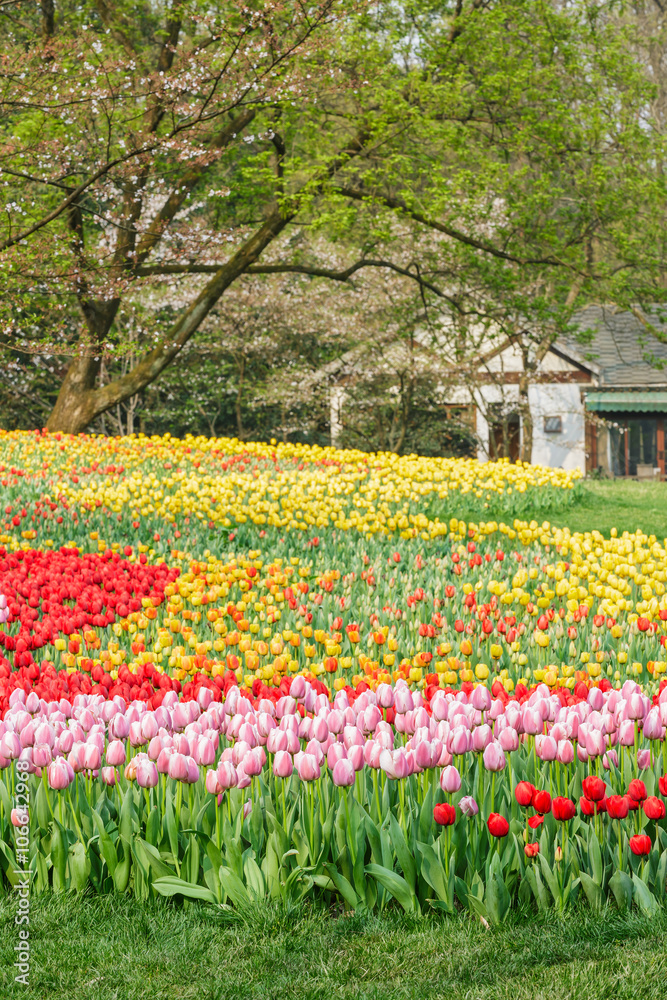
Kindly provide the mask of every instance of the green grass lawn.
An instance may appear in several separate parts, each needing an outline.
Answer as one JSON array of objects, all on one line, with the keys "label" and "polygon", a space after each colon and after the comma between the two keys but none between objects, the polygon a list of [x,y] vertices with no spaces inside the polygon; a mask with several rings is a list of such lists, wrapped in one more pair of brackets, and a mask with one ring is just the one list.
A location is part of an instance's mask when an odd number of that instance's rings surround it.
[{"label": "green grass lawn", "polygon": [[[566,526],[575,531],[589,531],[595,528],[608,537],[613,527],[621,534],[625,530],[634,532],[638,528],[647,534],[655,534],[661,541],[667,538],[667,482],[640,482],[629,480],[587,480],[578,484],[575,498],[571,504],[531,505],[530,498],[525,496],[517,503],[515,512],[507,509],[490,510],[484,519],[497,519],[510,523],[517,517],[523,520],[535,519],[539,524],[546,520],[557,526]],[[480,520],[480,513],[475,510],[466,511],[463,496],[457,506],[446,513],[447,520],[453,513],[465,520]]]},{"label": "green grass lawn", "polygon": [[580,500],[569,510],[553,514],[553,524],[566,525],[573,530],[582,531],[596,529],[608,537],[612,528],[616,527],[619,533],[640,529],[647,534],[654,534],[660,539],[667,538],[667,482],[647,483],[623,480],[609,481],[588,480],[583,485]]},{"label": "green grass lawn", "polygon": [[140,904],[127,897],[33,897],[31,904],[31,967],[29,987],[12,984],[13,948],[17,940],[11,904],[0,904],[0,996],[42,1000],[270,1000],[418,1000],[434,998],[464,1000],[663,1000],[667,994],[667,913],[651,921],[636,914],[621,917],[613,909],[597,914],[585,909],[546,919],[518,913],[503,929],[487,929],[470,917],[409,919],[395,912],[380,917],[304,911],[290,914],[266,906],[241,916],[212,907],[179,907],[165,903]]}]

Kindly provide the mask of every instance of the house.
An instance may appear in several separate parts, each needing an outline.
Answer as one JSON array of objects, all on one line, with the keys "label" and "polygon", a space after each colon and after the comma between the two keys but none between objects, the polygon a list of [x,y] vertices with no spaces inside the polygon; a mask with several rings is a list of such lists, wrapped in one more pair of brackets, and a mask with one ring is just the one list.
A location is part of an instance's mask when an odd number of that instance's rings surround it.
[{"label": "house", "polygon": [[[550,345],[529,377],[528,404],[532,422],[532,463],[613,477],[665,478],[665,424],[667,417],[667,326],[653,318],[647,326],[640,313],[615,311],[613,307],[589,306],[572,319],[591,338],[585,343],[566,335]],[[419,343],[410,345],[411,357],[418,355],[421,366],[432,364],[433,377],[442,383],[447,407],[475,431],[478,457],[481,461],[502,457],[518,460],[525,431],[521,417],[519,385],[525,364],[519,341],[506,340],[485,352],[479,350],[474,364],[460,367],[443,353]],[[359,348],[329,366],[326,373],[331,381],[331,434],[335,444],[343,426],[346,394],[359,354]],[[649,325],[666,332],[664,342],[654,335]],[[447,378],[446,370],[457,372],[457,378]],[[396,357],[404,348],[393,346]]]}]

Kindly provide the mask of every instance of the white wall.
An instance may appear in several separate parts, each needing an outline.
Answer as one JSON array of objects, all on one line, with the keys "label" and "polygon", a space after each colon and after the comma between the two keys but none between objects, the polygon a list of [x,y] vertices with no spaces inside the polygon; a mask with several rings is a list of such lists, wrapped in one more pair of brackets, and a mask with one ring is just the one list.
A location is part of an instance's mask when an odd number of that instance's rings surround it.
[{"label": "white wall", "polygon": [[[564,468],[569,471],[578,467],[584,474],[586,470],[584,406],[581,397],[579,384],[564,383],[562,384],[538,384],[529,386],[529,403],[533,419],[533,438],[532,463],[552,467]],[[562,430],[561,434],[544,433],[544,416],[560,416],[562,421]]]}]

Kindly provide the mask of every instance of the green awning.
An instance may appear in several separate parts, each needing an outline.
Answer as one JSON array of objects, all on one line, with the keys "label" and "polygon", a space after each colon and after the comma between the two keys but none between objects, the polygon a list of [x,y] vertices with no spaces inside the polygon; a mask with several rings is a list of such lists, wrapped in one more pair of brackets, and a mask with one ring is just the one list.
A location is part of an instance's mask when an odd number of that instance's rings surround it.
[{"label": "green awning", "polygon": [[625,392],[587,392],[585,399],[585,405],[588,410],[599,412],[662,412],[667,413],[667,391],[627,391]]}]

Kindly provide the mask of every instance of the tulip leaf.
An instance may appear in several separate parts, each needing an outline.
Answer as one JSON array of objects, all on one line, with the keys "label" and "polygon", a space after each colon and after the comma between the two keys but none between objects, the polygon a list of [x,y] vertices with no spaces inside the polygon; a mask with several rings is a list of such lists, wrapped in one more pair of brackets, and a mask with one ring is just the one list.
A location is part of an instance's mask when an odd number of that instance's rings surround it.
[{"label": "tulip leaf", "polygon": [[[12,808],[12,802],[8,791],[4,781],[0,781],[0,804],[4,811],[4,815],[8,817],[10,815]],[[39,788],[43,788],[42,784]],[[48,818],[46,825],[48,825]]]},{"label": "tulip leaf", "polygon": [[326,862],[323,867],[339,893],[352,909],[359,909],[360,901],[352,886],[347,878],[339,872],[335,865]]},{"label": "tulip leaf", "polygon": [[249,890],[256,900],[263,901],[266,895],[266,890],[263,876],[261,870],[253,858],[247,857],[244,863],[244,872],[247,885]]},{"label": "tulip leaf", "polygon": [[247,889],[243,882],[235,872],[225,866],[221,866],[219,870],[219,876],[221,885],[223,890],[229,897],[237,908],[247,907],[250,902],[250,897]]},{"label": "tulip leaf", "polygon": [[664,897],[667,892],[667,849],[662,854],[658,863],[655,882],[660,897]]},{"label": "tulip leaf", "polygon": [[613,893],[619,910],[629,910],[632,905],[632,880],[626,872],[622,872],[620,868],[617,869],[609,880],[609,887]]},{"label": "tulip leaf", "polygon": [[129,881],[131,862],[131,846],[122,840],[123,860],[118,863],[115,869],[113,877],[114,885],[117,892],[123,893],[127,888]]},{"label": "tulip leaf", "polygon": [[543,883],[538,869],[532,863],[526,867],[526,878],[533,892],[539,910],[543,911],[549,909],[550,903],[550,898],[546,888]]},{"label": "tulip leaf", "polygon": [[199,874],[200,852],[198,840],[194,833],[190,833],[190,835],[184,858],[182,867],[183,877],[192,884],[196,884],[199,880]]},{"label": "tulip leaf", "polygon": [[659,904],[644,881],[635,873],[633,873],[632,880],[634,888],[633,897],[644,914],[652,917],[656,915],[659,909]]},{"label": "tulip leaf", "polygon": [[604,897],[602,889],[599,883],[595,881],[588,875],[582,871],[579,876],[583,888],[590,906],[595,910],[599,910],[603,907],[604,901]]},{"label": "tulip leaf", "polygon": [[417,847],[422,856],[421,870],[421,874],[428,884],[436,893],[440,900],[449,900],[448,891],[443,868],[438,859],[433,849],[430,845],[422,844],[418,844]]},{"label": "tulip leaf", "polygon": [[396,818],[392,813],[390,816],[390,826],[392,843],[405,880],[414,894],[416,885],[416,868],[414,860],[406,842],[403,831]]},{"label": "tulip leaf", "polygon": [[151,844],[157,846],[159,841],[160,829],[160,819],[158,809],[154,806],[151,810],[146,823],[146,841]]},{"label": "tulip leaf", "polygon": [[603,881],[604,871],[598,838],[592,825],[589,830],[588,854],[592,871],[591,870],[592,879],[598,886],[603,887]]},{"label": "tulip leaf", "polygon": [[384,867],[372,863],[366,866],[366,872],[374,877],[399,903],[408,914],[420,910],[416,895],[404,878]]},{"label": "tulip leaf", "polygon": [[13,852],[8,844],[0,839],[0,850],[8,866],[2,865],[5,870],[5,874],[10,884],[14,887],[18,884],[19,878],[17,872],[16,860]]},{"label": "tulip leaf", "polygon": [[427,790],[421,810],[419,820],[419,834],[422,841],[426,841],[429,833],[433,827],[433,806],[432,804],[433,794],[431,785],[429,785]]},{"label": "tulip leaf", "polygon": [[102,818],[95,809],[92,814],[96,826],[98,830],[100,852],[107,866],[110,875],[113,876],[118,862],[116,848],[109,834],[106,830]]},{"label": "tulip leaf", "polygon": [[380,831],[370,816],[366,813],[365,821],[366,829],[366,833],[371,850],[371,858],[376,863],[382,862],[382,845]]},{"label": "tulip leaf", "polygon": [[136,836],[133,842],[133,849],[135,853],[141,860],[144,867],[152,870],[154,877],[158,878],[175,876],[174,870],[164,861],[156,847],[148,842]]},{"label": "tulip leaf", "polygon": [[555,903],[560,903],[562,895],[557,876],[551,868],[544,855],[541,852],[538,856],[544,878],[548,886]]},{"label": "tulip leaf", "polygon": [[489,919],[493,924],[498,925],[503,922],[506,917],[511,905],[511,899],[503,878],[499,873],[492,873],[486,887],[485,900],[486,908]]},{"label": "tulip leaf", "polygon": [[85,888],[87,884],[91,868],[91,862],[84,846],[81,842],[77,841],[69,850],[69,865],[72,887],[78,892],[82,892]]},{"label": "tulip leaf", "polygon": [[54,820],[51,842],[51,858],[53,869],[53,885],[54,891],[64,891],[67,887],[67,879],[66,874],[68,854],[68,848],[67,835],[64,827],[59,824],[57,820]]},{"label": "tulip leaf", "polygon": [[159,893],[164,896],[171,897],[179,894],[189,898],[198,899],[206,902],[217,903],[216,895],[208,888],[198,885],[194,885],[179,878],[172,876],[158,879],[153,882],[153,888]]},{"label": "tulip leaf", "polygon": [[35,810],[40,829],[47,830],[51,819],[51,814],[49,808],[46,790],[44,786],[44,782],[40,781],[37,790],[35,802]]}]

